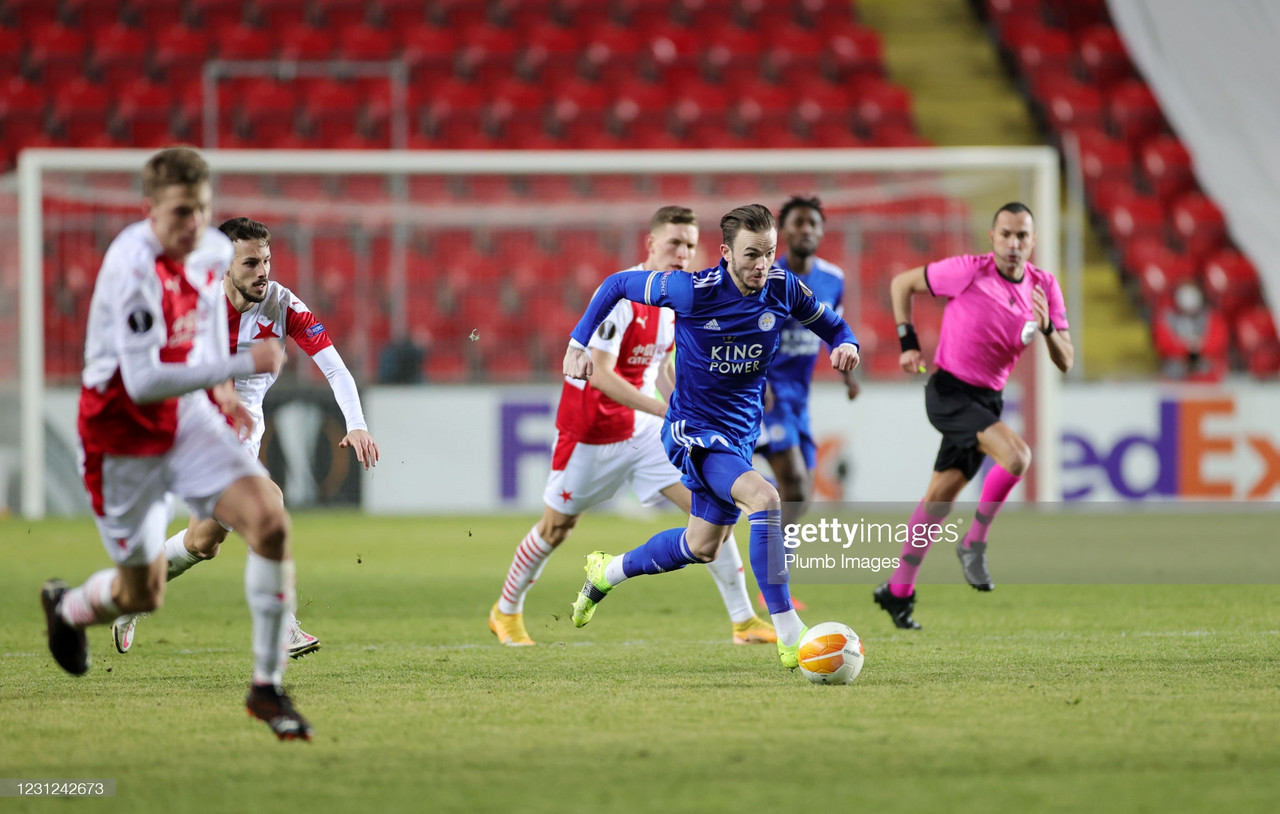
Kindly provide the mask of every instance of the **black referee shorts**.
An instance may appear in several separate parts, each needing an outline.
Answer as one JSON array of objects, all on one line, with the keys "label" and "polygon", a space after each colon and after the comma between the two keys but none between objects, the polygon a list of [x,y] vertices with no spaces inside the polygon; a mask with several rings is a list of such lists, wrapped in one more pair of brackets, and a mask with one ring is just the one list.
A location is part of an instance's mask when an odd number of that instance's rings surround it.
[{"label": "black referee shorts", "polygon": [[977,448],[977,434],[1000,421],[1003,405],[1002,392],[972,385],[959,379],[945,370],[939,368],[930,378],[926,386],[926,410],[930,423],[944,436],[933,469],[940,472],[950,469],[960,469],[967,480],[971,480],[978,471],[985,456]]}]

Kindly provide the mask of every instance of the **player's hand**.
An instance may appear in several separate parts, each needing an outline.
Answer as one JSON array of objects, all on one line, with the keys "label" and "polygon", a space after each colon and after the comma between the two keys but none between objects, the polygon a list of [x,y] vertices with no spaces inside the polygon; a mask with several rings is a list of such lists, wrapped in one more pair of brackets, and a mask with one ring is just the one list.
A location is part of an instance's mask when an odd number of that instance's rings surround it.
[{"label": "player's hand", "polygon": [[851,371],[855,369],[860,362],[860,358],[858,350],[853,344],[844,343],[833,349],[830,355],[830,360],[833,368],[842,372]]},{"label": "player's hand", "polygon": [[588,380],[594,372],[592,361],[589,354],[584,350],[570,346],[567,350],[563,362],[563,374],[571,379]]},{"label": "player's hand", "polygon": [[1042,332],[1048,329],[1050,324],[1050,318],[1047,297],[1043,289],[1040,285],[1036,285],[1033,290],[1032,295],[1032,300],[1033,312],[1037,325]]},{"label": "player's hand", "polygon": [[254,419],[240,399],[231,381],[226,381],[212,388],[212,393],[214,401],[223,415],[227,417],[240,440],[245,441],[251,436],[254,426]]},{"label": "player's hand", "polygon": [[899,360],[900,366],[904,371],[912,374],[925,372],[921,352],[915,349],[902,352]]},{"label": "player's hand", "polygon": [[283,366],[286,356],[283,344],[276,340],[268,340],[251,345],[251,354],[254,361],[255,373],[265,373],[278,374]]},{"label": "player's hand", "polygon": [[372,466],[376,466],[380,456],[378,448],[372,437],[366,430],[357,429],[349,432],[339,443],[340,448],[350,448],[354,450],[358,461],[368,470]]},{"label": "player's hand", "polygon": [[845,377],[847,400],[852,401],[856,399],[860,393],[860,383],[850,375]]},{"label": "player's hand", "polygon": [[772,411],[775,401],[775,397],[771,387],[767,380],[766,381],[762,401],[763,411],[768,412]]}]

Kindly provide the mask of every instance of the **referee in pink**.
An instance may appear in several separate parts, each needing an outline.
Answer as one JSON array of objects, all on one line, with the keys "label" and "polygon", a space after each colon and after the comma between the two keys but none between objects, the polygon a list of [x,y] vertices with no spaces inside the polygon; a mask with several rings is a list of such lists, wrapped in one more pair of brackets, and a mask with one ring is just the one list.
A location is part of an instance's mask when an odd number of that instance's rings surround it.
[{"label": "referee in pink", "polygon": [[1071,369],[1074,357],[1061,290],[1053,275],[1028,263],[1036,241],[1034,217],[1026,205],[1011,201],[996,212],[989,235],[992,253],[956,256],[899,273],[891,280],[891,300],[901,347],[900,366],[910,374],[925,372],[920,347],[911,319],[912,295],[923,294],[948,298],[925,400],[929,421],[943,436],[926,494],[910,517],[908,538],[894,574],[874,591],[874,599],[900,629],[920,629],[912,614],[916,600],[915,580],[931,541],[939,539],[938,528],[931,537],[928,528],[941,525],[962,489],[978,472],[985,455],[995,462],[984,480],[973,523],[956,549],[966,581],[980,592],[995,589],[986,561],[988,530],[1001,506],[1032,464],[1029,444],[1001,420],[1003,388],[1019,356],[1042,335],[1053,363],[1064,373]]}]

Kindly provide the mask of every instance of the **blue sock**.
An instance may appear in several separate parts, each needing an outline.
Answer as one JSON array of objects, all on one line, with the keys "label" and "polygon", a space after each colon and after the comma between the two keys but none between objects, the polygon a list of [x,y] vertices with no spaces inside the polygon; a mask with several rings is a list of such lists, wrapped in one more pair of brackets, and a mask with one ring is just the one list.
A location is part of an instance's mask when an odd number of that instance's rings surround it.
[{"label": "blue sock", "polygon": [[681,569],[687,565],[698,561],[691,553],[685,541],[685,528],[674,528],[660,532],[641,545],[623,555],[623,571],[627,578],[642,574],[653,575]]},{"label": "blue sock", "polygon": [[753,572],[771,615],[785,612],[793,608],[788,583],[789,576],[786,570],[781,531],[781,512],[777,510],[766,510],[753,513],[748,516],[750,524],[749,555]]}]

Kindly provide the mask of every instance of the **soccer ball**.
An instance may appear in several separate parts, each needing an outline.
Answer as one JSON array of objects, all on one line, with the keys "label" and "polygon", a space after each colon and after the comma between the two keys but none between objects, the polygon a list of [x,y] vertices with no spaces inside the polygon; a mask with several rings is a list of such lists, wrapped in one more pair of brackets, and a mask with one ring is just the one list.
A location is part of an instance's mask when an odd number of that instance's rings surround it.
[{"label": "soccer ball", "polygon": [[817,684],[835,684],[842,685],[852,683],[860,673],[864,662],[864,648],[858,634],[846,625],[836,622],[826,622],[811,627],[801,639],[798,646],[799,668],[808,680]]}]

